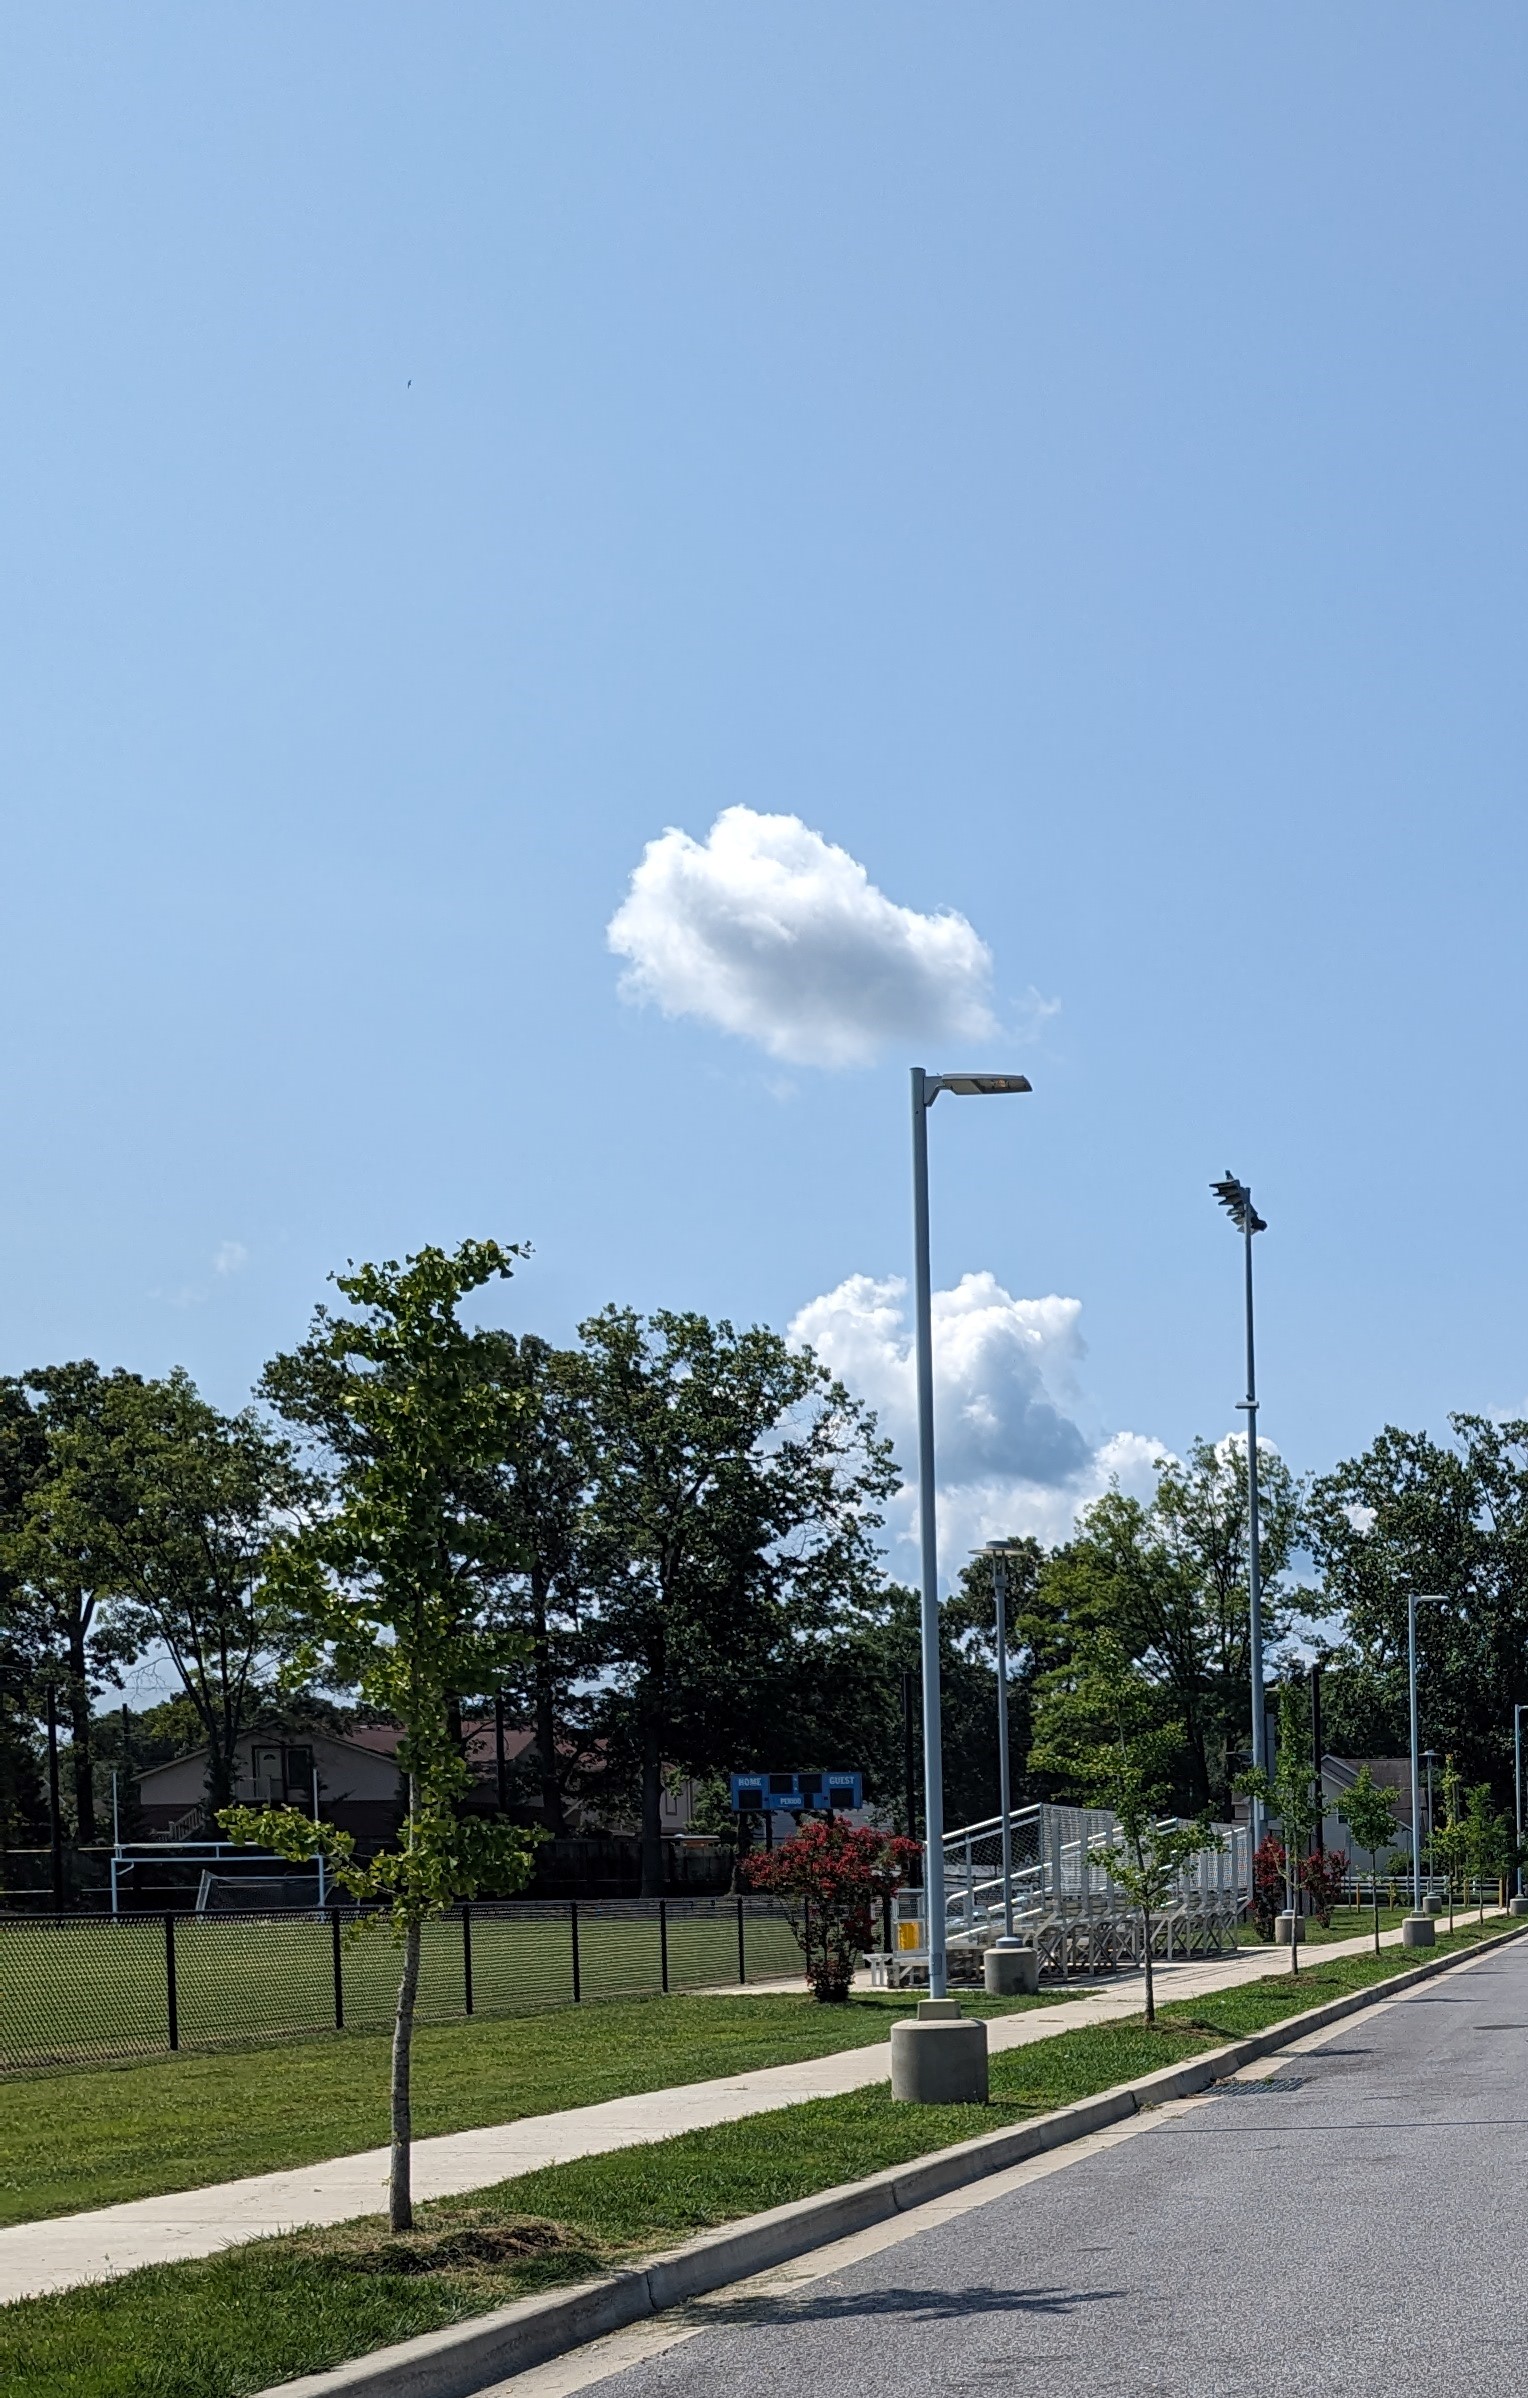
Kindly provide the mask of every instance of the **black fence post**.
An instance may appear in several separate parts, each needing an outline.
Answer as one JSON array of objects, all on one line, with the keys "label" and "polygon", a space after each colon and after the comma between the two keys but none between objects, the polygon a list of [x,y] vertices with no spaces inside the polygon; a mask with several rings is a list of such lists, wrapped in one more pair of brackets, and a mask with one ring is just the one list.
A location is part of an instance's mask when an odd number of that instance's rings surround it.
[{"label": "black fence post", "polygon": [[577,1900],[569,1901],[573,2000],[575,2004],[581,2002],[581,1970],[578,1905]]},{"label": "black fence post", "polygon": [[178,1995],[175,1946],[174,1914],[166,1911],[164,1923],[168,2044],[171,2051],[179,2051]]},{"label": "black fence post", "polygon": [[462,1915],[464,2010],[466,2016],[471,2017],[474,2010],[473,1981],[473,1969],[470,1904],[463,1902]]},{"label": "black fence post", "polygon": [[882,1941],[883,1951],[889,1953],[892,1948],[892,1901],[889,1893],[883,1893],[882,1902]]},{"label": "black fence post", "polygon": [[666,1900],[660,1899],[659,1905],[660,1961],[661,1991],[666,1995],[670,1992],[667,1905]]},{"label": "black fence post", "polygon": [[344,2029],[344,2013],[341,1928],[339,1909],[337,1905],[330,1908],[333,1990],[334,2023],[336,2031]]},{"label": "black fence post", "polygon": [[746,1961],[744,1901],[741,1897],[736,1900],[737,1922],[738,1977],[740,1987],[746,1982]]}]

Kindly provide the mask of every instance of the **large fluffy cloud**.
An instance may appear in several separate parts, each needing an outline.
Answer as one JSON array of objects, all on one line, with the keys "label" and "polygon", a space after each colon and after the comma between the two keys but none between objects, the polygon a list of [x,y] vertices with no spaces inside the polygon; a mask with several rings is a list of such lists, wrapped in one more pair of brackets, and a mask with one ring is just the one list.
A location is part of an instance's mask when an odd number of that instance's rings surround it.
[{"label": "large fluffy cloud", "polygon": [[[1164,1444],[1127,1431],[1091,1440],[1077,1420],[1081,1302],[1063,1297],[1015,1298],[989,1273],[974,1273],[932,1298],[941,1564],[952,1575],[970,1549],[991,1538],[1029,1531],[1050,1542],[1067,1536],[1079,1510],[1115,1480],[1148,1496]],[[790,1328],[792,1338],[810,1345],[855,1394],[876,1409],[906,1478],[892,1518],[896,1571],[914,1573],[916,1408],[910,1315],[903,1281],[856,1275],[800,1310]]]},{"label": "large fluffy cloud", "polygon": [[778,1059],[836,1067],[866,1062],[891,1040],[979,1039],[995,1029],[989,1003],[991,953],[965,918],[953,912],[922,914],[888,900],[854,858],[791,815],[761,814],[739,805],[721,813],[703,844],[673,828],[649,844],[606,934],[612,951],[629,961],[619,987],[628,1001],[656,1003],[667,1015],[691,1015],[753,1040]]}]

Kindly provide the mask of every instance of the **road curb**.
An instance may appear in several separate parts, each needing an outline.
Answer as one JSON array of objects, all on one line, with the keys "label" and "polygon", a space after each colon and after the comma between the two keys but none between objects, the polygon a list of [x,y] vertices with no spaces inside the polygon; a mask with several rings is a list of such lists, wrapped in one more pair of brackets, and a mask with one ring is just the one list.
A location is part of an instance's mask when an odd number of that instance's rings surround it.
[{"label": "road curb", "polygon": [[917,2208],[966,2185],[1072,2143],[1169,2100],[1197,2095],[1241,2068],[1344,2018],[1528,1935],[1528,1921],[1471,1949],[1433,1958],[1373,1985],[1310,2009],[1246,2038],[1062,2109],[706,2233],[644,2265],[517,2303],[258,2393],[258,2398],[462,2398],[588,2342]]}]

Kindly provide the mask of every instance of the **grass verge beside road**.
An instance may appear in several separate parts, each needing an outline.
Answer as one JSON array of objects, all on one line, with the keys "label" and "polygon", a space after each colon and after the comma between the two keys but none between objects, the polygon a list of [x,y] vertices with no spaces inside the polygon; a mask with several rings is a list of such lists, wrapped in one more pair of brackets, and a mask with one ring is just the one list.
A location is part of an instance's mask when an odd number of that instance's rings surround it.
[{"label": "grass verge beside road", "polygon": [[[0,2387],[16,2398],[233,2398],[679,2242],[698,2231],[848,2181],[1117,2085],[1411,1968],[1416,1954],[1392,1948],[1379,1957],[1345,1957],[1165,2008],[1152,2031],[1138,2018],[1063,2034],[993,2058],[993,2102],[987,2109],[899,2107],[883,2086],[556,2167],[421,2210],[419,2231],[395,2242],[375,2220],[258,2243],[200,2262],[146,2269],[115,2282],[21,2303],[0,2311]],[[1479,1945],[1477,1929],[1440,1942],[1445,1953]]]},{"label": "grass verge beside road", "polygon": [[[385,2035],[341,2035],[327,2039],[62,2072],[0,2083],[0,2224],[17,2223],[301,2165],[387,2143],[388,2040]],[[845,2008],[817,2006],[803,1993],[770,1996],[649,1998],[546,2013],[419,2028],[415,2041],[415,2133],[428,2137],[884,2042],[893,2020],[916,2002],[912,1995],[858,1996]],[[981,2002],[983,2012],[1049,2004],[1072,1993],[1057,1991],[1035,1999]]]}]

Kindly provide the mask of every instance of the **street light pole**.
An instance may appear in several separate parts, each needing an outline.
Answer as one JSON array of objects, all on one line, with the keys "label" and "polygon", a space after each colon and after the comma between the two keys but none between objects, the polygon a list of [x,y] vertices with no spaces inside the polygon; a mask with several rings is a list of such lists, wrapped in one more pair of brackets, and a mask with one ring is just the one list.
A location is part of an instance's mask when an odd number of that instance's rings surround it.
[{"label": "street light pole", "polygon": [[[1254,1321],[1253,1237],[1268,1227],[1254,1207],[1251,1189],[1228,1171],[1223,1180],[1211,1186],[1244,1239],[1246,1397],[1237,1407],[1247,1415],[1249,1615],[1249,1653],[1253,1769],[1261,1775],[1267,1772],[1267,1731],[1263,1668],[1260,1515]],[[1262,1800],[1254,1797],[1250,1806],[1251,1849],[1254,1855],[1260,1845],[1265,1821]]]},{"label": "street light pole", "polygon": [[1419,1594],[1407,1591],[1410,1741],[1411,1815],[1413,1858],[1413,1913],[1418,1916],[1422,1912],[1420,1882],[1420,1781],[1416,1642],[1416,1609],[1421,1604],[1444,1604],[1444,1594]]},{"label": "street light pole", "polygon": [[1428,1872],[1429,1883],[1434,1876],[1435,1864],[1433,1770],[1438,1752],[1430,1748],[1423,1752],[1426,1769],[1426,1809]]},{"label": "street light pole", "polygon": [[942,1748],[940,1691],[938,1566],[934,1450],[933,1381],[927,1132],[927,1114],[942,1090],[961,1096],[1028,1092],[1032,1087],[1025,1077],[983,1074],[928,1075],[922,1067],[911,1068],[915,1276],[915,1335],[921,1571],[920,1639],[925,1795],[925,1892],[930,1997],[940,1999],[948,1995],[943,1836]]}]

